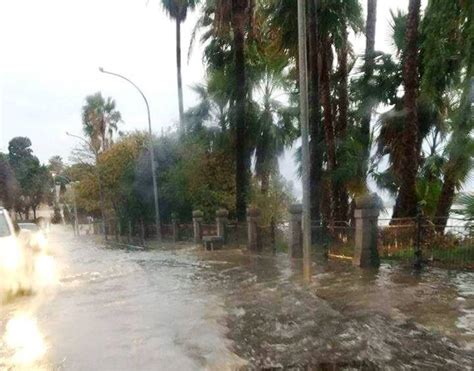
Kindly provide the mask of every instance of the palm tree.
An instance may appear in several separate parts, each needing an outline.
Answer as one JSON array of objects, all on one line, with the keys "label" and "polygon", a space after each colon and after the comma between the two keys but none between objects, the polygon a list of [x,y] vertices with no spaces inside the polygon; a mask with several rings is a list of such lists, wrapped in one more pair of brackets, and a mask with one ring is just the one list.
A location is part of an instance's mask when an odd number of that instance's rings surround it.
[{"label": "palm tree", "polygon": [[419,46],[420,0],[410,0],[407,18],[406,34],[405,39],[406,43],[404,57],[403,76],[405,92],[404,101],[404,107],[405,123],[402,136],[403,142],[401,147],[402,155],[401,169],[400,170],[403,175],[400,180],[399,203],[400,217],[414,217],[417,212],[416,177],[419,164],[418,157],[418,125],[417,102],[419,79],[419,58],[418,58]]},{"label": "palm tree", "polygon": [[308,68],[309,72],[308,76],[309,82],[309,109],[310,143],[310,156],[311,160],[310,177],[310,187],[311,193],[310,197],[311,203],[311,219],[315,222],[321,221],[321,195],[323,167],[324,143],[323,131],[321,125],[321,110],[320,97],[319,74],[319,60],[318,56],[320,52],[319,43],[318,9],[316,9],[315,1],[309,1],[308,26]]},{"label": "palm tree", "polygon": [[199,0],[161,0],[164,10],[166,11],[170,18],[174,19],[176,24],[176,54],[177,76],[178,97],[180,129],[182,134],[184,131],[184,107],[183,98],[181,62],[181,24],[186,20],[188,9],[194,9]]},{"label": "palm tree", "polygon": [[[373,76],[375,53],[376,14],[377,8],[377,0],[367,0],[367,15],[365,32],[366,34],[366,42],[364,70],[364,81],[366,85],[371,84],[371,80]],[[370,154],[370,125],[373,107],[374,105],[373,99],[369,95],[365,97],[363,116],[361,122],[361,140],[364,152],[364,169],[368,169],[368,162]]]},{"label": "palm tree", "polygon": [[[247,200],[249,191],[250,167],[250,160],[247,140],[247,125],[246,108],[247,86],[245,62],[245,30],[249,17],[248,9],[250,4],[250,0],[232,0],[231,13],[231,22],[233,33],[234,65],[235,71],[235,116],[236,138],[236,211],[238,220],[242,221],[245,220]],[[220,1],[225,3],[225,0]]]},{"label": "palm tree", "polygon": [[[433,100],[441,112],[448,112],[446,120],[451,129],[451,133],[443,154],[445,159],[442,169],[442,185],[435,213],[435,222],[438,232],[444,232],[456,191],[460,189],[472,169],[474,154],[474,141],[472,137],[473,126],[472,101],[472,93],[474,66],[474,4],[470,2],[457,2],[429,1],[423,25],[424,36],[423,49],[423,68],[422,91]],[[455,97],[454,106],[448,97]]]},{"label": "palm tree", "polygon": [[91,145],[94,149],[95,153],[100,153],[106,151],[113,143],[113,135],[117,130],[117,125],[121,120],[121,116],[120,112],[116,110],[116,102],[109,96],[106,100],[99,91],[94,94],[86,97],[86,103],[82,108],[82,118],[83,130],[85,134],[90,140]]},{"label": "palm tree", "polygon": [[[338,2],[324,1],[321,6],[320,61],[321,59],[320,93],[323,110],[323,126],[326,145],[327,169],[330,176],[330,189],[331,194],[325,199],[330,200],[332,213],[329,219],[346,220],[348,215],[348,198],[346,188],[342,182],[338,182],[334,175],[338,168],[338,155],[342,143],[344,142],[348,126],[348,108],[349,104],[348,93],[348,56],[351,49],[347,38],[348,27],[357,33],[362,29],[361,7],[358,1],[350,1]],[[333,46],[337,54],[338,68],[335,74],[332,69],[334,57],[333,52]]]},{"label": "palm tree", "polygon": [[279,171],[278,164],[278,157],[284,152],[285,148],[289,147],[297,137],[297,130],[293,123],[296,116],[295,110],[290,107],[286,107],[279,101],[274,96],[278,89],[282,89],[286,83],[283,71],[285,64],[280,64],[271,66],[266,68],[260,81],[259,88],[262,95],[262,108],[258,120],[258,126],[255,145],[255,150],[256,160],[255,169],[256,175],[260,182],[261,190],[262,194],[267,194],[271,176],[278,175]]},{"label": "palm tree", "polygon": [[249,91],[245,52],[247,39],[252,25],[254,0],[207,0],[204,6],[203,15],[197,24],[196,28],[204,27],[208,30],[203,34],[202,42],[208,42],[205,52],[209,70],[213,71],[221,69],[226,74],[232,74],[231,90],[229,92],[232,117],[231,121],[235,134],[235,162],[236,170],[235,174],[236,186],[236,215],[239,221],[245,220],[247,202],[250,186],[251,149],[248,136],[248,97]]}]

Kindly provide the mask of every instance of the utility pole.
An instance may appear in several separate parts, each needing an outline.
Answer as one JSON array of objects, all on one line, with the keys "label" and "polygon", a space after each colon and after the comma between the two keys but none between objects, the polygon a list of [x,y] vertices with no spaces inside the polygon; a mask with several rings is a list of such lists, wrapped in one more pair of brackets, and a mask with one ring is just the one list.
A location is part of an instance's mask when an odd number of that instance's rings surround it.
[{"label": "utility pole", "polygon": [[153,142],[150,110],[147,98],[139,87],[133,82],[129,79],[117,73],[112,72],[104,70],[105,69],[99,66],[99,71],[103,73],[118,77],[126,81],[136,88],[144,100],[146,106],[147,112],[148,123],[149,137],[149,149],[151,161],[151,167],[154,197],[155,219],[157,238],[158,242],[162,241],[161,225],[160,218],[158,196],[158,189],[156,172],[155,157],[153,147]]},{"label": "utility pole", "polygon": [[306,16],[306,0],[298,0],[298,32],[299,64],[300,116],[300,121],[302,145],[302,162],[303,214],[302,226],[303,238],[303,271],[305,279],[309,281],[311,278],[311,218],[310,195],[310,174],[309,141],[308,103],[308,84],[307,53],[307,39]]}]

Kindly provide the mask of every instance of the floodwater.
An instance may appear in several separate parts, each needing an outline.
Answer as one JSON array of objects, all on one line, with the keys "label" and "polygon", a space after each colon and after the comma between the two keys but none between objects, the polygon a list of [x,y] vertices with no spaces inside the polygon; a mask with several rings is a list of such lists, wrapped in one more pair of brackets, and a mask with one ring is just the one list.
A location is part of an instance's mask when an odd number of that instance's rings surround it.
[{"label": "floodwater", "polygon": [[284,255],[252,255],[241,249],[207,252],[192,246],[180,245],[158,250],[134,251],[106,248],[92,237],[74,238],[66,229],[56,228],[50,238],[55,265],[48,265],[45,273],[50,279],[32,295],[11,297],[0,305],[0,369],[38,370],[155,370],[319,369],[323,370],[346,369],[472,369],[474,362],[474,273],[432,269],[417,274],[406,268],[386,265],[375,271],[361,271],[342,261],[313,265],[311,283],[304,283],[300,261],[291,261]]}]

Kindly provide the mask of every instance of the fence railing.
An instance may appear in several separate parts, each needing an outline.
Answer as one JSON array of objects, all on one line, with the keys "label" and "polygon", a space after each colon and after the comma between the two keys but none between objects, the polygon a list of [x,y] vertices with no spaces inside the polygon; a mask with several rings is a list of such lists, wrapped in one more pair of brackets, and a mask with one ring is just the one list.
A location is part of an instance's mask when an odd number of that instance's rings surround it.
[{"label": "fence railing", "polygon": [[[460,218],[427,218],[420,215],[414,218],[406,218],[376,219],[376,242],[378,254],[381,259],[401,261],[418,265],[425,263],[446,267],[474,269],[474,221]],[[333,222],[329,225],[319,221],[313,221],[311,228],[314,248],[326,252],[330,256],[351,259],[355,252],[356,227],[355,222],[339,221]],[[123,222],[109,219],[105,228],[101,221],[79,225],[79,234],[103,234],[105,230],[108,239],[119,242],[144,246],[146,240],[156,237],[156,228],[154,224]],[[291,220],[265,225],[258,224],[258,244],[261,249],[269,251],[286,251],[289,247],[291,237]],[[195,241],[193,223],[162,224],[161,229],[163,241]],[[226,244],[232,246],[240,246],[248,244],[248,226],[247,222],[227,221],[225,225],[225,236]],[[200,223],[201,237],[217,235],[216,223]]]},{"label": "fence railing", "polygon": [[446,267],[467,268],[474,268],[474,225],[472,220],[456,218],[428,218],[420,216],[414,218],[379,219],[379,253],[382,258],[412,262],[416,264],[425,263]]}]

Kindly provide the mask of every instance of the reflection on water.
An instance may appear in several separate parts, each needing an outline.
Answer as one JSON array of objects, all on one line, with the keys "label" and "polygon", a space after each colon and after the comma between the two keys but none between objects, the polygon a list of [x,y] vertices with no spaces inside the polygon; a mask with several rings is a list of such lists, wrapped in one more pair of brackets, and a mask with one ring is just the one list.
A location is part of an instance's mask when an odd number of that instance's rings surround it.
[{"label": "reflection on water", "polygon": [[[470,353],[474,339],[467,328],[474,326],[467,307],[473,309],[474,274],[435,269],[424,271],[420,274],[400,266],[382,265],[379,269],[361,270],[343,262],[312,263],[312,282],[308,286],[302,260],[289,260],[287,256],[254,256],[236,251],[203,252],[203,260],[222,261],[211,268],[217,274],[214,289],[220,291],[226,298],[226,308],[236,308],[229,311],[229,337],[234,340],[237,354],[257,368],[281,368],[340,369],[419,368],[463,370],[474,364],[474,358]],[[454,299],[459,296],[466,297],[462,304]]]},{"label": "reflection on water", "polygon": [[10,367],[20,366],[27,366],[40,360],[46,354],[46,345],[43,337],[38,328],[37,321],[26,314],[17,314],[7,322],[5,329],[5,333],[3,337],[3,341],[6,346],[6,351],[12,354],[7,364],[10,363]]}]

